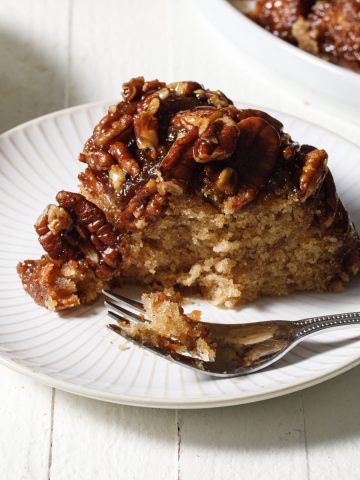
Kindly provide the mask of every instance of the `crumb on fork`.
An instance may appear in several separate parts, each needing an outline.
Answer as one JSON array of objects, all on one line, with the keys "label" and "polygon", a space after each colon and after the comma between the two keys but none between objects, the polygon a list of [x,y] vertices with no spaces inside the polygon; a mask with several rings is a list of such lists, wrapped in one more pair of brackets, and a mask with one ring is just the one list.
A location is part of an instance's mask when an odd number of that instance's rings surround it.
[{"label": "crumb on fork", "polygon": [[212,340],[208,327],[200,321],[202,312],[195,310],[189,313],[185,314],[183,309],[176,299],[161,292],[156,293],[144,294],[142,298],[145,310],[144,315],[146,322],[142,323],[128,323],[120,320],[119,324],[126,334],[145,345],[154,346],[166,350],[172,350],[177,353],[190,355],[204,361],[215,361],[216,345]]}]

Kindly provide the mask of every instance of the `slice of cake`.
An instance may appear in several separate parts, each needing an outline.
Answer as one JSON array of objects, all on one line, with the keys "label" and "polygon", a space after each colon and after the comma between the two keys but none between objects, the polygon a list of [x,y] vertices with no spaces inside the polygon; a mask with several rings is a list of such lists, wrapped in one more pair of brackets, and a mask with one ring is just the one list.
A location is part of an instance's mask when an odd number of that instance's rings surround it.
[{"label": "slice of cake", "polygon": [[168,288],[203,296],[218,305],[232,306],[249,302],[262,295],[285,295],[295,291],[338,291],[358,272],[360,263],[360,241],[343,205],[337,196],[333,178],[327,166],[327,153],[323,150],[294,142],[278,120],[261,111],[236,108],[221,91],[207,91],[197,82],[180,82],[167,85],[157,80],[146,82],[140,76],[124,84],[123,101],[109,108],[107,115],[99,122],[80,155],[87,167],[79,176],[81,193],[59,192],[56,197],[57,203],[46,208],[34,225],[46,254],[40,260],[26,260],[18,265],[18,271],[26,290],[36,302],[52,310],[60,310],[92,301],[102,289],[125,283],[133,283],[158,289]]},{"label": "slice of cake", "polygon": [[360,0],[257,0],[253,9],[248,13],[249,17],[261,26],[275,35],[307,51],[333,63],[349,68],[360,73]]}]

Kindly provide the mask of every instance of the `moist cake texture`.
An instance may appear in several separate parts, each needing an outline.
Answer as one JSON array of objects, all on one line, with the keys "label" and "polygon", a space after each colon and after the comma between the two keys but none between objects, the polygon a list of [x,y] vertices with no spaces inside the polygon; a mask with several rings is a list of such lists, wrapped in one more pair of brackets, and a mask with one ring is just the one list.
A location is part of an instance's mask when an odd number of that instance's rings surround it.
[{"label": "moist cake texture", "polygon": [[219,305],[230,306],[247,303],[262,295],[286,295],[295,291],[338,291],[358,272],[360,263],[360,240],[337,193],[332,175],[327,166],[327,154],[324,150],[295,142],[283,129],[281,122],[262,111],[236,108],[222,92],[207,90],[196,82],[180,82],[168,84],[155,80],[147,82],[138,76],[123,85],[123,101],[110,107],[108,113],[95,127],[79,158],[87,166],[79,176],[80,186],[79,193],[62,191],[57,194],[56,203],[48,206],[36,222],[35,228],[46,254],[39,260],[24,260],[17,267],[25,289],[36,302],[52,310],[60,310],[92,301],[103,288],[125,283],[134,283],[158,289],[171,289],[202,296]]},{"label": "moist cake texture", "polygon": [[249,17],[267,30],[279,37],[307,51],[333,63],[346,67],[360,73],[360,0],[257,0],[254,9],[248,13]]},{"label": "moist cake texture", "polygon": [[206,324],[201,322],[201,312],[196,310],[186,314],[177,299],[162,292],[156,292],[157,293],[144,294],[142,298],[144,305],[144,314],[145,322],[129,323],[125,320],[119,320],[117,325],[110,325],[109,327],[116,332],[123,333],[141,344],[167,351],[171,350],[177,353],[189,355],[204,361],[214,361],[216,353],[216,344],[213,340]]}]

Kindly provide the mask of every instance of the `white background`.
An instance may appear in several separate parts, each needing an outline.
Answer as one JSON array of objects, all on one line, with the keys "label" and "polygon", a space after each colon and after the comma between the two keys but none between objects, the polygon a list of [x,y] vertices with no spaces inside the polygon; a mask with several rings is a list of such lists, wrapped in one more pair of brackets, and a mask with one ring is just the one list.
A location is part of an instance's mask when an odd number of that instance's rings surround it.
[{"label": "white background", "polygon": [[[38,384],[0,366],[0,480],[131,479],[161,480],[266,479],[356,480],[360,478],[360,368],[311,389],[284,397],[255,404],[215,410],[189,411],[152,410],[107,404],[74,396]],[[285,111],[319,124],[360,145],[360,127],[346,121],[345,106],[329,101],[324,104],[296,85],[290,85],[237,50],[208,24],[190,0],[0,0],[0,132],[31,118],[68,106],[96,100],[118,98],[122,82],[137,75],[169,81],[194,79],[213,89],[221,88],[232,99]]]}]

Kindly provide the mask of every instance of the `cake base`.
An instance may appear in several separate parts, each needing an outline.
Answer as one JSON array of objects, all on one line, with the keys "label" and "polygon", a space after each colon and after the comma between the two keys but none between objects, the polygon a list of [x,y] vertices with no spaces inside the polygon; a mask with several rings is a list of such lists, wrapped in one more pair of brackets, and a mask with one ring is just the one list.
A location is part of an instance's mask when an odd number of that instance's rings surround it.
[{"label": "cake base", "polygon": [[[248,303],[263,295],[281,296],[298,291],[311,291],[315,292],[340,291],[352,275],[357,273],[360,260],[353,258],[359,247],[358,236],[340,214],[330,227],[323,224],[325,202],[318,198],[301,203],[295,197],[269,195],[259,199],[236,213],[229,215],[223,213],[209,202],[197,195],[173,197],[163,215],[145,229],[124,235],[121,250],[122,257],[121,268],[111,281],[100,280],[90,269],[82,268],[81,264],[71,261],[62,265],[46,256],[41,261],[28,261],[19,265],[18,270],[26,287],[31,284],[31,291],[27,290],[37,302],[54,311],[92,301],[103,288],[126,283],[148,286],[154,289],[174,289],[186,294],[199,295],[218,305],[229,307]],[[96,203],[96,199],[87,192],[88,199]]]}]

